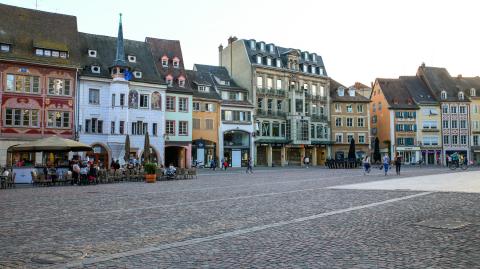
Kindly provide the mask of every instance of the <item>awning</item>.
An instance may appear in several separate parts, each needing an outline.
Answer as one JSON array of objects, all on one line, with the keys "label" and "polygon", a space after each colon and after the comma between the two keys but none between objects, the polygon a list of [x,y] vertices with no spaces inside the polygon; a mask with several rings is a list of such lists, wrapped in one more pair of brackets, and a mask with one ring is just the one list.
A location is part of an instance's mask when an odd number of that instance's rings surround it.
[{"label": "awning", "polygon": [[312,141],[311,144],[314,145],[333,145],[334,143],[334,141]]},{"label": "awning", "polygon": [[93,149],[88,145],[72,140],[63,138],[56,136],[49,137],[30,142],[23,144],[17,145],[10,148],[10,151],[16,152],[20,151],[24,152],[26,151],[31,152],[54,151],[92,151]]},{"label": "awning", "polygon": [[256,139],[255,142],[257,144],[287,144],[291,143],[291,140],[283,139]]}]

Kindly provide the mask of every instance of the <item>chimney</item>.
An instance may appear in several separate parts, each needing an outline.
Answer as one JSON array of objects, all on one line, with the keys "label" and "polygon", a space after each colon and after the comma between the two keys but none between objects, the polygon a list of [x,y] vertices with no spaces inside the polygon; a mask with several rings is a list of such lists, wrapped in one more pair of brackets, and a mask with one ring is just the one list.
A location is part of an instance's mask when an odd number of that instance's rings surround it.
[{"label": "chimney", "polygon": [[457,78],[460,79],[462,79],[462,74],[458,74]]},{"label": "chimney", "polygon": [[239,39],[235,36],[232,37],[231,35],[228,40],[228,44],[230,45],[234,42],[238,40]]},{"label": "chimney", "polygon": [[219,52],[219,66],[222,66],[222,58],[223,46],[221,43],[218,48]]}]

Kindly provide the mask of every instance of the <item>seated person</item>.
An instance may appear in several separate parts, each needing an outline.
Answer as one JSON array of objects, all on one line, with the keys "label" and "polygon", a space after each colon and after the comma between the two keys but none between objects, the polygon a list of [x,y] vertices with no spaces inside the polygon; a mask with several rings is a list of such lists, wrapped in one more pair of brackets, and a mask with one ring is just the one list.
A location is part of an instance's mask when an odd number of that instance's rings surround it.
[{"label": "seated person", "polygon": [[172,162],[166,170],[166,174],[169,175],[174,175],[176,173],[176,169],[173,165]]}]

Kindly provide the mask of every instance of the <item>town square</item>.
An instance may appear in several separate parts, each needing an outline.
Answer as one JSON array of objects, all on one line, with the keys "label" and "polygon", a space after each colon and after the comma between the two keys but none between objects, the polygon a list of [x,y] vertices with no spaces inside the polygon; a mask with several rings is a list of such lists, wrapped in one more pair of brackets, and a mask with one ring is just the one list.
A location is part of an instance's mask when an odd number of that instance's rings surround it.
[{"label": "town square", "polygon": [[480,57],[476,35],[479,4],[469,0],[384,1],[234,0],[118,1],[0,0],[0,268],[409,268],[480,268]]}]

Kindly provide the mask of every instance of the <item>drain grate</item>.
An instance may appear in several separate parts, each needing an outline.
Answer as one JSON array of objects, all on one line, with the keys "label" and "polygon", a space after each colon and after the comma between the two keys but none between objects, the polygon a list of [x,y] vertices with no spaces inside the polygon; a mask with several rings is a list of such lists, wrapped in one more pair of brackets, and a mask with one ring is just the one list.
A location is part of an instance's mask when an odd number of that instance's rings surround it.
[{"label": "drain grate", "polygon": [[471,224],[471,223],[464,221],[456,219],[443,219],[439,220],[435,219],[428,219],[430,220],[426,220],[416,223],[415,224],[415,225],[422,226],[430,228],[439,229],[447,229],[451,230],[464,228],[465,227]]}]

